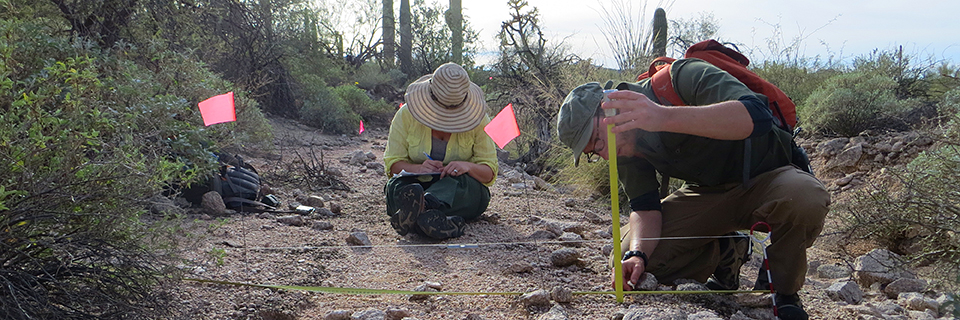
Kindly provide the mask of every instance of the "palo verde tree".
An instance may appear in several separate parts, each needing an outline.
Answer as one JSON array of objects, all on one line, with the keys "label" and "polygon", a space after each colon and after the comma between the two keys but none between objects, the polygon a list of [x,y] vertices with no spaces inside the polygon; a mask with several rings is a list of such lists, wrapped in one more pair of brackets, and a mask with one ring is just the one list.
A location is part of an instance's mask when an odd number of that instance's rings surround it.
[{"label": "palo verde tree", "polygon": [[503,22],[498,37],[500,41],[500,57],[493,66],[495,73],[500,75],[493,80],[496,91],[500,94],[497,101],[503,104],[512,103],[522,127],[533,128],[533,137],[521,137],[517,141],[525,151],[515,161],[531,164],[535,162],[550,149],[553,137],[556,107],[562,102],[568,88],[561,82],[566,78],[563,73],[564,67],[580,60],[574,56],[567,54],[560,44],[551,47],[539,26],[539,12],[535,7],[529,8],[525,0],[509,0],[511,19]]}]

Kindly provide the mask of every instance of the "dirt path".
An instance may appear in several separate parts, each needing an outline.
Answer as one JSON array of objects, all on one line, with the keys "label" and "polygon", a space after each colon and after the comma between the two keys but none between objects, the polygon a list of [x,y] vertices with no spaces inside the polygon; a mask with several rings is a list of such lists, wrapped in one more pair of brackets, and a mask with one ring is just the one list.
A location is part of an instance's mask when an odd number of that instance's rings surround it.
[{"label": "dirt path", "polygon": [[[354,152],[372,153],[381,165],[386,132],[382,130],[367,131],[361,137],[323,136],[304,127],[273,121],[279,150],[273,154],[250,154],[245,158],[269,178],[271,172],[282,172],[297,155],[322,153],[325,168],[337,173],[350,190],[312,189],[310,185],[283,185],[268,180],[269,186],[285,205],[312,194],[324,198],[325,207],[340,206],[340,213],[331,217],[313,217],[305,227],[279,223],[275,214],[235,214],[223,217],[193,216],[184,223],[185,234],[190,234],[184,246],[184,260],[181,266],[191,277],[258,284],[411,290],[428,282],[446,292],[524,292],[561,287],[577,292],[609,290],[609,273],[603,247],[612,243],[608,204],[552,191],[518,189],[502,174],[492,189],[493,201],[482,219],[468,224],[465,237],[437,242],[414,236],[400,237],[392,230],[386,217],[382,189],[386,181],[381,169],[346,162]],[[175,291],[183,318],[202,319],[322,319],[335,310],[345,310],[347,315],[368,310],[382,310],[390,320],[407,316],[419,319],[537,319],[550,309],[550,305],[527,307],[514,295],[431,296],[413,302],[408,295],[358,295],[319,293],[185,282]],[[616,302],[612,295],[575,295],[571,302],[559,303],[568,319],[608,319],[633,307],[683,311],[725,318],[745,316],[756,319],[770,318],[769,298],[755,293],[733,296],[675,295],[628,296],[623,304]],[[807,311],[816,319],[841,319],[836,303],[827,299],[821,290],[830,284],[811,277],[803,291]],[[564,247],[575,250],[581,262],[565,267],[554,266],[550,256]],[[821,249],[822,240],[810,250],[810,260],[828,263],[841,257]],[[362,248],[350,245],[347,239],[355,232],[363,232],[373,246]],[[743,289],[751,288],[759,258],[744,268]],[[563,246],[555,235],[565,228],[568,237],[580,236],[580,241]]]}]

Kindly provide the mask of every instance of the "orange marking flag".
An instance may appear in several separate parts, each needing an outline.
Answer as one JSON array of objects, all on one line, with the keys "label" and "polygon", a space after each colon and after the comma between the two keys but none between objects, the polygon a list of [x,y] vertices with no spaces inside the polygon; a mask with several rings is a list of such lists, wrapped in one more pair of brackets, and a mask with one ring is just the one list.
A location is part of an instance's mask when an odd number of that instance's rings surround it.
[{"label": "orange marking flag", "polygon": [[499,148],[503,149],[504,146],[515,138],[520,135],[520,131],[518,127],[513,109],[512,104],[509,104],[501,110],[488,125],[485,126],[484,130],[493,140]]},{"label": "orange marking flag", "polygon": [[236,117],[234,99],[234,92],[227,92],[229,93],[219,95],[206,99],[198,104],[205,126],[209,126],[213,124],[227,122],[236,121]]}]

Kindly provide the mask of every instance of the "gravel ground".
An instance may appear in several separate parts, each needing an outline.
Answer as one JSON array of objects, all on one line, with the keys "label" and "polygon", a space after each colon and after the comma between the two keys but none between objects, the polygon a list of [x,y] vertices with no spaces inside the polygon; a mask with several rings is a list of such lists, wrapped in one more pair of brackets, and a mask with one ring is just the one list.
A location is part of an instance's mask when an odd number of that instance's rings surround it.
[{"label": "gravel ground", "polygon": [[[436,287],[445,292],[507,292],[524,293],[561,288],[575,292],[609,290],[609,273],[603,247],[611,243],[609,204],[558,191],[549,186],[541,190],[516,188],[504,169],[492,189],[493,201],[481,220],[469,223],[464,237],[437,242],[415,236],[399,237],[388,224],[382,192],[386,179],[379,166],[346,163],[355,152],[372,153],[381,166],[386,132],[374,130],[357,137],[319,135],[307,127],[273,121],[278,150],[272,154],[243,153],[248,161],[262,173],[270,190],[286,205],[314,194],[324,199],[324,208],[340,207],[339,214],[304,216],[307,225],[297,226],[278,222],[279,214],[237,213],[214,217],[194,211],[183,223],[182,267],[188,277],[257,284],[400,290],[412,290],[425,285]],[[407,316],[418,319],[565,319],[611,319],[629,312],[667,319],[676,314],[699,315],[699,319],[722,318],[763,319],[772,318],[769,296],[761,294],[715,295],[628,295],[621,304],[610,294],[575,295],[567,302],[550,301],[537,303],[535,298],[521,300],[519,295],[451,295],[413,296],[392,294],[359,295],[271,289],[183,281],[173,291],[179,318],[200,319],[334,319],[352,314],[355,319],[400,319]],[[337,190],[271,181],[297,154],[319,156],[328,172],[339,172],[339,179],[351,190]],[[826,298],[822,289],[830,284],[811,278],[802,293],[809,313],[816,319],[842,319],[836,303]],[[824,238],[809,250],[810,261],[832,262],[842,257],[826,249],[831,239]],[[571,266],[556,267],[550,258],[560,249],[580,256]],[[760,261],[757,254],[754,261],[743,269],[742,289],[750,288]],[[359,248],[347,239],[361,231],[373,246]],[[557,239],[558,229],[573,232],[564,236],[581,241],[562,244]],[[532,179],[519,177],[521,183],[535,184]]]}]

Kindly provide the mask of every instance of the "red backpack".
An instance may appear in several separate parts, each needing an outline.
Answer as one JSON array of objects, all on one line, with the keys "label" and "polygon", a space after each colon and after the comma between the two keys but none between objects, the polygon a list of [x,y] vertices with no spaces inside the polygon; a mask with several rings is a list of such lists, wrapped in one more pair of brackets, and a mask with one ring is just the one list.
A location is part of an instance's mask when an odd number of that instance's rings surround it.
[{"label": "red backpack", "polygon": [[[747,68],[749,61],[745,56],[733,49],[727,47],[714,40],[706,40],[693,45],[686,52],[683,58],[698,58],[718,67],[734,76],[754,92],[765,95],[768,99],[770,109],[773,115],[775,124],[786,131],[792,133],[797,123],[796,107],[792,100],[776,86],[760,77]],[[676,59],[667,57],[658,57],[652,62],[648,71],[641,74],[637,77],[637,81],[650,78],[654,93],[660,101],[665,101],[675,106],[686,106],[675,90],[672,82],[670,69],[672,64]]]}]

